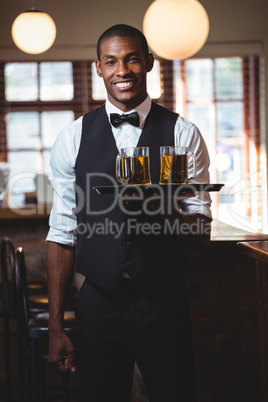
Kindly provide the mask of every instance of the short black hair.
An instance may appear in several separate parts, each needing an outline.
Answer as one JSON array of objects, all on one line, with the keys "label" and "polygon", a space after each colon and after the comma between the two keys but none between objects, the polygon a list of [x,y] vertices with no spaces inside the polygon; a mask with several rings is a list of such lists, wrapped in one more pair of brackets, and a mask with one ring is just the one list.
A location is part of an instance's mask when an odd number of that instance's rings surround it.
[{"label": "short black hair", "polygon": [[136,28],[125,24],[117,24],[107,29],[99,38],[97,44],[97,56],[100,61],[100,51],[101,43],[104,38],[124,37],[128,37],[132,36],[140,38],[142,48],[145,55],[146,56],[148,55],[149,51],[147,40],[142,32]]}]

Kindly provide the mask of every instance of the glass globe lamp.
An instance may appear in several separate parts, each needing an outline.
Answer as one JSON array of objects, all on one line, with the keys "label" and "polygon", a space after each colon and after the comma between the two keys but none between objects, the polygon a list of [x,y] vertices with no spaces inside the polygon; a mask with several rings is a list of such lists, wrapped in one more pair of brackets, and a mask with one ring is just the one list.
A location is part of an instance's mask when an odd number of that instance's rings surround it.
[{"label": "glass globe lamp", "polygon": [[143,32],[151,49],[159,56],[168,60],[178,60],[188,58],[198,52],[203,46],[207,39],[209,31],[209,20],[205,8],[196,0],[155,0],[146,11],[143,22]]},{"label": "glass globe lamp", "polygon": [[12,37],[15,44],[18,48],[24,52],[31,54],[37,54],[42,53],[49,49],[53,44],[55,40],[56,36],[56,27],[54,22],[52,18],[46,13],[41,11],[35,10],[30,10],[24,12],[17,16],[12,25],[11,32]]}]

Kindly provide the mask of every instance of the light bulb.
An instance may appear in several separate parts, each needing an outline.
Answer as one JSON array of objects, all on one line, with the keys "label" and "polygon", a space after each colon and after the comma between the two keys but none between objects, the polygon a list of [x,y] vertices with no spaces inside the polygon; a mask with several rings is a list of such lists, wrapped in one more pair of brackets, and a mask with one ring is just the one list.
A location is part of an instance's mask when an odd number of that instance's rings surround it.
[{"label": "light bulb", "polygon": [[27,53],[33,54],[37,54],[42,53],[49,49],[55,41],[56,35],[56,27],[54,22],[52,18],[46,13],[39,11],[32,10],[21,13],[13,22],[11,32],[13,40],[16,46],[21,50]]},{"label": "light bulb", "polygon": [[203,6],[196,0],[156,0],[150,5],[145,14],[143,22],[143,31],[146,38],[151,49],[159,56],[169,60],[186,59],[199,51],[206,41],[209,31],[209,20],[206,12]]}]

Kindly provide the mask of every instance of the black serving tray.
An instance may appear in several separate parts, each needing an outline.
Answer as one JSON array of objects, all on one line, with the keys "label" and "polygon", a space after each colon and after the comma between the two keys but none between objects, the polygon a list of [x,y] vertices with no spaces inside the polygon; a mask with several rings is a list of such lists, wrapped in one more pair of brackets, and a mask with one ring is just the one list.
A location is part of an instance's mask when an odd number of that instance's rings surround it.
[{"label": "black serving tray", "polygon": [[176,195],[182,195],[185,193],[193,193],[202,191],[215,192],[220,191],[224,184],[202,183],[203,184],[197,183],[188,183],[190,184],[170,185],[162,185],[156,184],[143,186],[141,185],[136,185],[120,186],[122,185],[114,186],[94,186],[93,188],[97,193],[101,195],[106,194],[117,194],[122,191],[126,194],[132,194],[141,190],[144,193],[149,195],[158,191],[156,190],[167,192],[176,193]]}]

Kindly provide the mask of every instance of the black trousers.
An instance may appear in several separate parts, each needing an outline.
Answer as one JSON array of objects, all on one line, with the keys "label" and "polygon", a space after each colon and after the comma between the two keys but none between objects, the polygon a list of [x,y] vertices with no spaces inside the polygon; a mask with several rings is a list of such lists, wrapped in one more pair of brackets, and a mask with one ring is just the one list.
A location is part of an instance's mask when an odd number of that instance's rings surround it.
[{"label": "black trousers", "polygon": [[196,396],[194,378],[194,366],[189,307],[185,286],[183,278],[178,284],[171,281],[165,281],[143,292],[139,292],[132,286],[131,279],[123,279],[115,293],[111,294],[100,288],[86,279],[79,293],[77,303],[77,316],[81,330],[81,340],[79,345],[80,355],[81,389],[81,401],[86,402],[109,402],[114,400],[118,402],[129,402],[131,397],[132,382],[134,365],[136,361],[142,375],[143,381],[149,397],[150,402],[196,402]]}]

